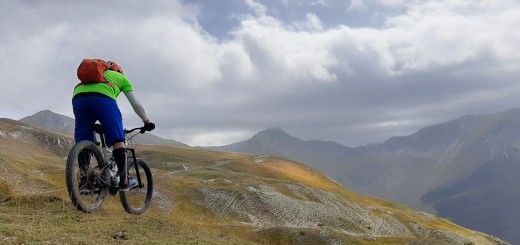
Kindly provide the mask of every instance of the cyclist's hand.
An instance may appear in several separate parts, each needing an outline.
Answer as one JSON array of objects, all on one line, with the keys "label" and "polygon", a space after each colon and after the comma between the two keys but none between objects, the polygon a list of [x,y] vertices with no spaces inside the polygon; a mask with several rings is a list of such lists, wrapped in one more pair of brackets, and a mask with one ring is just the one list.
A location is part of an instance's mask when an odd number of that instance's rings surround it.
[{"label": "cyclist's hand", "polygon": [[144,130],[147,131],[151,131],[155,129],[155,124],[151,122],[148,121],[148,123],[147,121],[143,127]]}]

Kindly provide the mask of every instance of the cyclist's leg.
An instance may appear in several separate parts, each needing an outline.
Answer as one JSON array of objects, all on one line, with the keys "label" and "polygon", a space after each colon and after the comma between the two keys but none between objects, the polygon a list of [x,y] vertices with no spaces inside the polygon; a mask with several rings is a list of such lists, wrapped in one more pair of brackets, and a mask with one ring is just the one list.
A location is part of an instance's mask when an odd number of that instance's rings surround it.
[{"label": "cyclist's leg", "polygon": [[105,141],[107,146],[117,148],[124,148],[125,137],[122,117],[116,101],[110,98],[105,97],[100,105],[103,109],[96,112],[98,119],[103,126],[104,131],[105,135]]},{"label": "cyclist's leg", "polygon": [[[128,183],[127,172],[128,172],[127,167],[127,156],[125,147],[123,142],[116,142],[118,143],[114,144],[114,148],[113,153],[114,159],[118,167],[118,174],[120,179],[119,183],[119,187],[122,188],[126,187]],[[123,145],[123,147],[119,146]]]},{"label": "cyclist's leg", "polygon": [[[95,141],[95,137],[94,133],[91,129],[91,127],[96,121],[95,113],[93,113],[91,106],[93,98],[89,97],[79,97],[73,99],[73,112],[75,116],[75,132],[74,137],[76,143],[80,142],[84,140]],[[90,161],[91,155],[81,151],[78,155],[78,162],[82,169],[86,170]]]},{"label": "cyclist's leg", "polygon": [[122,121],[122,117],[119,109],[115,100],[107,98],[103,106],[104,110],[103,113],[99,113],[99,120],[103,126],[105,134],[105,139],[107,146],[113,147],[113,153],[114,159],[118,167],[118,173],[120,177],[120,183],[127,184],[127,162],[126,151],[124,142],[125,140],[125,136]]},{"label": "cyclist's leg", "polygon": [[95,141],[95,137],[94,133],[91,129],[91,126],[97,121],[96,114],[91,107],[91,103],[92,99],[89,97],[79,97],[73,99],[73,112],[75,116],[75,132],[74,136],[75,138],[75,142],[77,143],[84,140]]}]

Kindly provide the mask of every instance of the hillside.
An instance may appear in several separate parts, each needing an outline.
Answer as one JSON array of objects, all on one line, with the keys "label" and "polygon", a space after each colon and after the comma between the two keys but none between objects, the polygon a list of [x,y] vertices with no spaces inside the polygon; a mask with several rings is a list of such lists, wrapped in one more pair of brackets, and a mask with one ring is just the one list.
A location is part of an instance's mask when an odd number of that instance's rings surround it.
[{"label": "hillside", "polygon": [[512,109],[502,112],[483,115],[469,115],[447,122],[424,128],[413,134],[406,136],[393,137],[380,144],[351,148],[333,142],[315,141],[305,141],[289,135],[279,129],[268,129],[255,135],[251,139],[227,146],[212,148],[217,150],[274,155],[305,163],[325,173],[358,193],[389,199],[416,209],[429,212],[450,219],[459,224],[505,239],[514,243],[520,243],[520,147],[520,109]]},{"label": "hillside", "polygon": [[[64,158],[72,139],[44,130],[31,128],[12,120],[0,119],[0,164],[3,168],[0,177],[0,237],[7,243],[75,243],[88,244],[124,241],[131,243],[192,244],[503,244],[503,242],[481,233],[469,230],[448,221],[383,200],[361,196],[347,189],[315,170],[295,162],[263,155],[214,152],[209,150],[163,146],[137,146],[141,155],[153,168],[156,190],[151,208],[143,216],[132,216],[125,213],[116,198],[111,198],[99,213],[89,214],[80,213],[73,208],[66,194],[64,179]],[[188,166],[189,170],[181,170],[183,165]]]},{"label": "hillside", "polygon": [[[520,108],[506,111],[484,115],[462,117],[455,120],[425,128],[412,135],[392,138],[380,145],[364,149],[373,156],[377,157],[382,164],[390,159],[395,165],[404,170],[395,179],[400,179],[393,188],[388,190],[421,194],[415,196],[422,206],[431,206],[441,217],[447,217],[462,225],[495,235],[516,244],[520,241],[520,181],[520,150],[517,146],[520,142]],[[402,162],[403,156],[416,159],[414,161]],[[472,207],[467,209],[460,209],[464,207]]]},{"label": "hillside", "polygon": [[[49,110],[44,110],[23,118],[18,121],[25,123],[34,127],[46,129],[56,132],[58,132],[72,136],[74,133],[75,123],[75,119],[53,112]],[[134,138],[136,142],[143,144],[167,145],[172,146],[189,147],[189,146],[181,142],[169,139],[165,139],[149,133],[145,134],[139,135]]]},{"label": "hillside", "polygon": [[344,185],[349,187],[357,192],[369,195],[377,195],[380,188],[371,189],[373,180],[378,178],[370,175],[376,175],[384,173],[389,166],[375,164],[375,159],[357,148],[348,147],[334,142],[317,140],[305,141],[288,134],[280,128],[269,128],[258,133],[251,138],[247,140],[226,146],[212,147],[210,149],[229,152],[237,152],[257,154],[264,154],[282,157],[307,164],[323,172]]}]

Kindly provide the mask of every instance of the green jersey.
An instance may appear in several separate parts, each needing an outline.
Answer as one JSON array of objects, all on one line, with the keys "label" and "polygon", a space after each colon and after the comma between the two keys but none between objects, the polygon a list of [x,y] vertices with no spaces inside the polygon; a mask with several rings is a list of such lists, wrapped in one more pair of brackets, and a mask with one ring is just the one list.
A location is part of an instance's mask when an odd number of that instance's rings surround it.
[{"label": "green jersey", "polygon": [[118,72],[110,70],[106,70],[104,73],[104,77],[110,82],[112,83],[112,87],[104,83],[98,83],[82,84],[76,87],[73,93],[73,97],[80,93],[89,92],[95,92],[100,93],[109,97],[116,100],[121,92],[126,93],[133,90],[133,88],[129,80],[122,74]]}]

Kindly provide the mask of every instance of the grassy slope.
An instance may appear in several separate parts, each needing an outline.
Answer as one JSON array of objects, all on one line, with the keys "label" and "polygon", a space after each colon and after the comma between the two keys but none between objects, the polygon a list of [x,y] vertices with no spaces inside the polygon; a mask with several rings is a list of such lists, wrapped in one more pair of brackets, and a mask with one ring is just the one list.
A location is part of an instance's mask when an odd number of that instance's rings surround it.
[{"label": "grassy slope", "polygon": [[[145,215],[137,216],[126,214],[122,208],[117,197],[110,197],[101,211],[95,214],[85,214],[76,210],[71,204],[66,193],[64,178],[64,162],[55,160],[46,159],[43,163],[15,162],[10,173],[20,176],[23,181],[13,181],[15,178],[0,178],[0,243],[26,244],[37,243],[61,244],[65,243],[78,244],[105,244],[117,241],[125,241],[130,243],[193,244],[247,244],[251,242],[238,237],[234,234],[216,226],[195,224],[185,217],[168,214],[153,206]],[[38,171],[28,171],[33,168]],[[38,172],[44,172],[43,177]],[[27,192],[31,187],[33,191]],[[6,166],[4,161],[1,166]],[[33,194],[38,192],[43,194]]]},{"label": "grassy slope", "polygon": [[[156,191],[152,207],[142,216],[133,216],[125,213],[116,197],[109,197],[102,210],[94,214],[85,214],[77,211],[72,206],[66,193],[64,177],[64,156],[50,154],[38,147],[25,147],[29,145],[38,146],[38,140],[31,138],[9,139],[0,137],[0,236],[0,243],[25,244],[39,243],[102,244],[118,242],[132,244],[143,243],[154,244],[326,244],[331,241],[322,236],[326,233],[335,238],[337,242],[352,244],[402,244],[408,242],[434,244],[440,241],[430,238],[390,238],[367,239],[349,236],[335,229],[325,226],[310,228],[273,227],[263,228],[254,227],[230,217],[216,215],[206,207],[194,204],[192,200],[198,195],[194,190],[207,188],[240,191],[242,186],[259,184],[271,186],[281,193],[295,199],[308,199],[313,197],[293,196],[286,183],[300,183],[334,193],[358,205],[371,207],[374,216],[391,213],[401,221],[408,221],[430,229],[455,231],[468,237],[478,237],[479,241],[489,242],[487,236],[458,226],[444,219],[435,218],[383,200],[361,196],[332,181],[316,170],[294,162],[272,157],[241,154],[214,152],[202,149],[142,146],[138,148],[141,155],[153,168]],[[182,165],[190,167],[190,171],[179,171]]]}]

